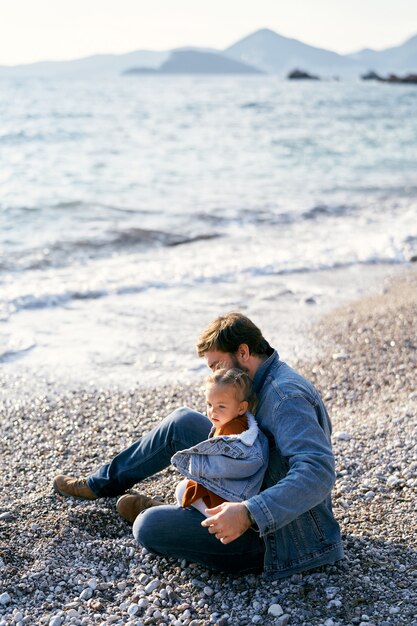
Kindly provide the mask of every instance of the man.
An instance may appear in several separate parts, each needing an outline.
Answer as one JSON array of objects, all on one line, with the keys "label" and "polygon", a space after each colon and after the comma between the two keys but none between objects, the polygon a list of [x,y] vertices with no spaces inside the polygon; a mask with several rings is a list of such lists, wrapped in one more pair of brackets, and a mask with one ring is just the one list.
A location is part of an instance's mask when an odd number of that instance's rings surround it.
[{"label": "man", "polygon": [[[117,511],[126,519],[133,522],[133,533],[137,542],[155,554],[186,559],[214,569],[233,573],[264,572],[275,579],[336,561],[343,557],[339,526],[332,514],[330,493],[335,480],[334,461],[330,442],[331,424],[322,400],[313,385],[280,360],[253,322],[240,313],[232,312],[213,321],[201,335],[196,350],[213,371],[221,367],[238,367],[248,372],[258,399],[256,417],[259,426],[269,440],[270,454],[262,492],[242,503],[225,502],[211,511],[211,517],[205,518],[197,509],[166,505],[142,495],[123,495],[117,502]],[[54,488],[61,494],[92,499],[122,494],[136,483],[168,466],[174,453],[191,447],[207,438],[211,424],[206,416],[185,407],[173,412],[154,429],[86,479],[61,476],[55,477]]]}]

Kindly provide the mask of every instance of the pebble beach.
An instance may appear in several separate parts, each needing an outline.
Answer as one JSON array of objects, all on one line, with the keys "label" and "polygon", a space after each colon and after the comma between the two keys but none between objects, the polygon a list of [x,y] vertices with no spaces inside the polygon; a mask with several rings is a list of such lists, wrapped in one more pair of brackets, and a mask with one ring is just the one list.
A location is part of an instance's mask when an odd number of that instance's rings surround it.
[{"label": "pebble beach", "polygon": [[[346,558],[337,564],[272,582],[260,576],[232,577],[214,573],[193,564],[157,558],[135,545],[130,528],[115,512],[115,498],[91,502],[60,497],[50,489],[55,473],[87,474],[155,425],[166,413],[184,404],[204,410],[199,383],[120,391],[107,388],[69,391],[62,395],[41,395],[19,401],[8,396],[8,385],[19,383],[1,376],[0,436],[0,625],[118,625],[139,626],[171,624],[175,626],[269,624],[280,626],[410,626],[417,624],[416,492],[417,482],[416,433],[417,399],[417,271],[411,266],[375,295],[366,296],[322,318],[310,331],[309,340],[317,346],[313,362],[290,363],[312,380],[321,391],[333,420],[333,441],[337,467],[337,479],[333,494],[335,514],[341,526]],[[172,502],[178,474],[172,467],[140,484],[137,489]]]}]

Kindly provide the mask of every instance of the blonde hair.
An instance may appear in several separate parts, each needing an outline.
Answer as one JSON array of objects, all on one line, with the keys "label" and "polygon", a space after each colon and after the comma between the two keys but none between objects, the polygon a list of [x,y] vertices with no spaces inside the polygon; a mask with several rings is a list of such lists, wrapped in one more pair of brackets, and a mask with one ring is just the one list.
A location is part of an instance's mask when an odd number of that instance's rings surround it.
[{"label": "blonde hair", "polygon": [[229,386],[234,388],[236,397],[239,402],[246,401],[248,402],[248,410],[253,411],[256,404],[256,397],[252,389],[252,382],[248,374],[244,371],[237,368],[231,368],[229,369],[224,368],[216,370],[208,376],[205,382],[206,387],[210,385]]}]

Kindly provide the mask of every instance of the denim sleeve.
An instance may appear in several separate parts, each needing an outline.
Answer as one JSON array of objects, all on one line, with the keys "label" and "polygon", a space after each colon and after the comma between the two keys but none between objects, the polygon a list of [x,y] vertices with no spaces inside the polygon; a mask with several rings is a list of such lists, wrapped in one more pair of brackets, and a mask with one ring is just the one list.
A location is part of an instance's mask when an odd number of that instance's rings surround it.
[{"label": "denim sleeve", "polygon": [[196,454],[190,456],[190,473],[197,482],[201,478],[211,478],[238,479],[246,478],[255,474],[263,465],[263,458],[253,456],[245,458],[234,458],[223,455],[200,455]]},{"label": "denim sleeve", "polygon": [[287,474],[274,485],[244,502],[255,519],[262,537],[288,524],[299,516],[322,502],[329,494],[335,481],[335,467],[331,444],[319,422],[313,405],[302,396],[285,398],[276,406],[270,423],[276,446],[288,462],[289,469]]}]

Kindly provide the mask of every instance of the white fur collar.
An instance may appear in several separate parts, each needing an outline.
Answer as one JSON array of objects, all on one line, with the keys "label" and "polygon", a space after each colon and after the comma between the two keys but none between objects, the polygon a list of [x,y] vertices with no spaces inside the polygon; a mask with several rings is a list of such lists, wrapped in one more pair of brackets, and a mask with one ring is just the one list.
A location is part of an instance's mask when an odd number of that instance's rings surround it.
[{"label": "white fur collar", "polygon": [[[247,446],[252,446],[258,436],[259,432],[259,428],[256,419],[252,413],[246,411],[246,415],[248,422],[248,429],[238,434],[223,435],[225,436],[220,435],[219,438],[226,437],[229,439],[234,439],[240,441]],[[216,432],[214,426],[210,434],[210,438],[213,438],[212,433]]]}]

